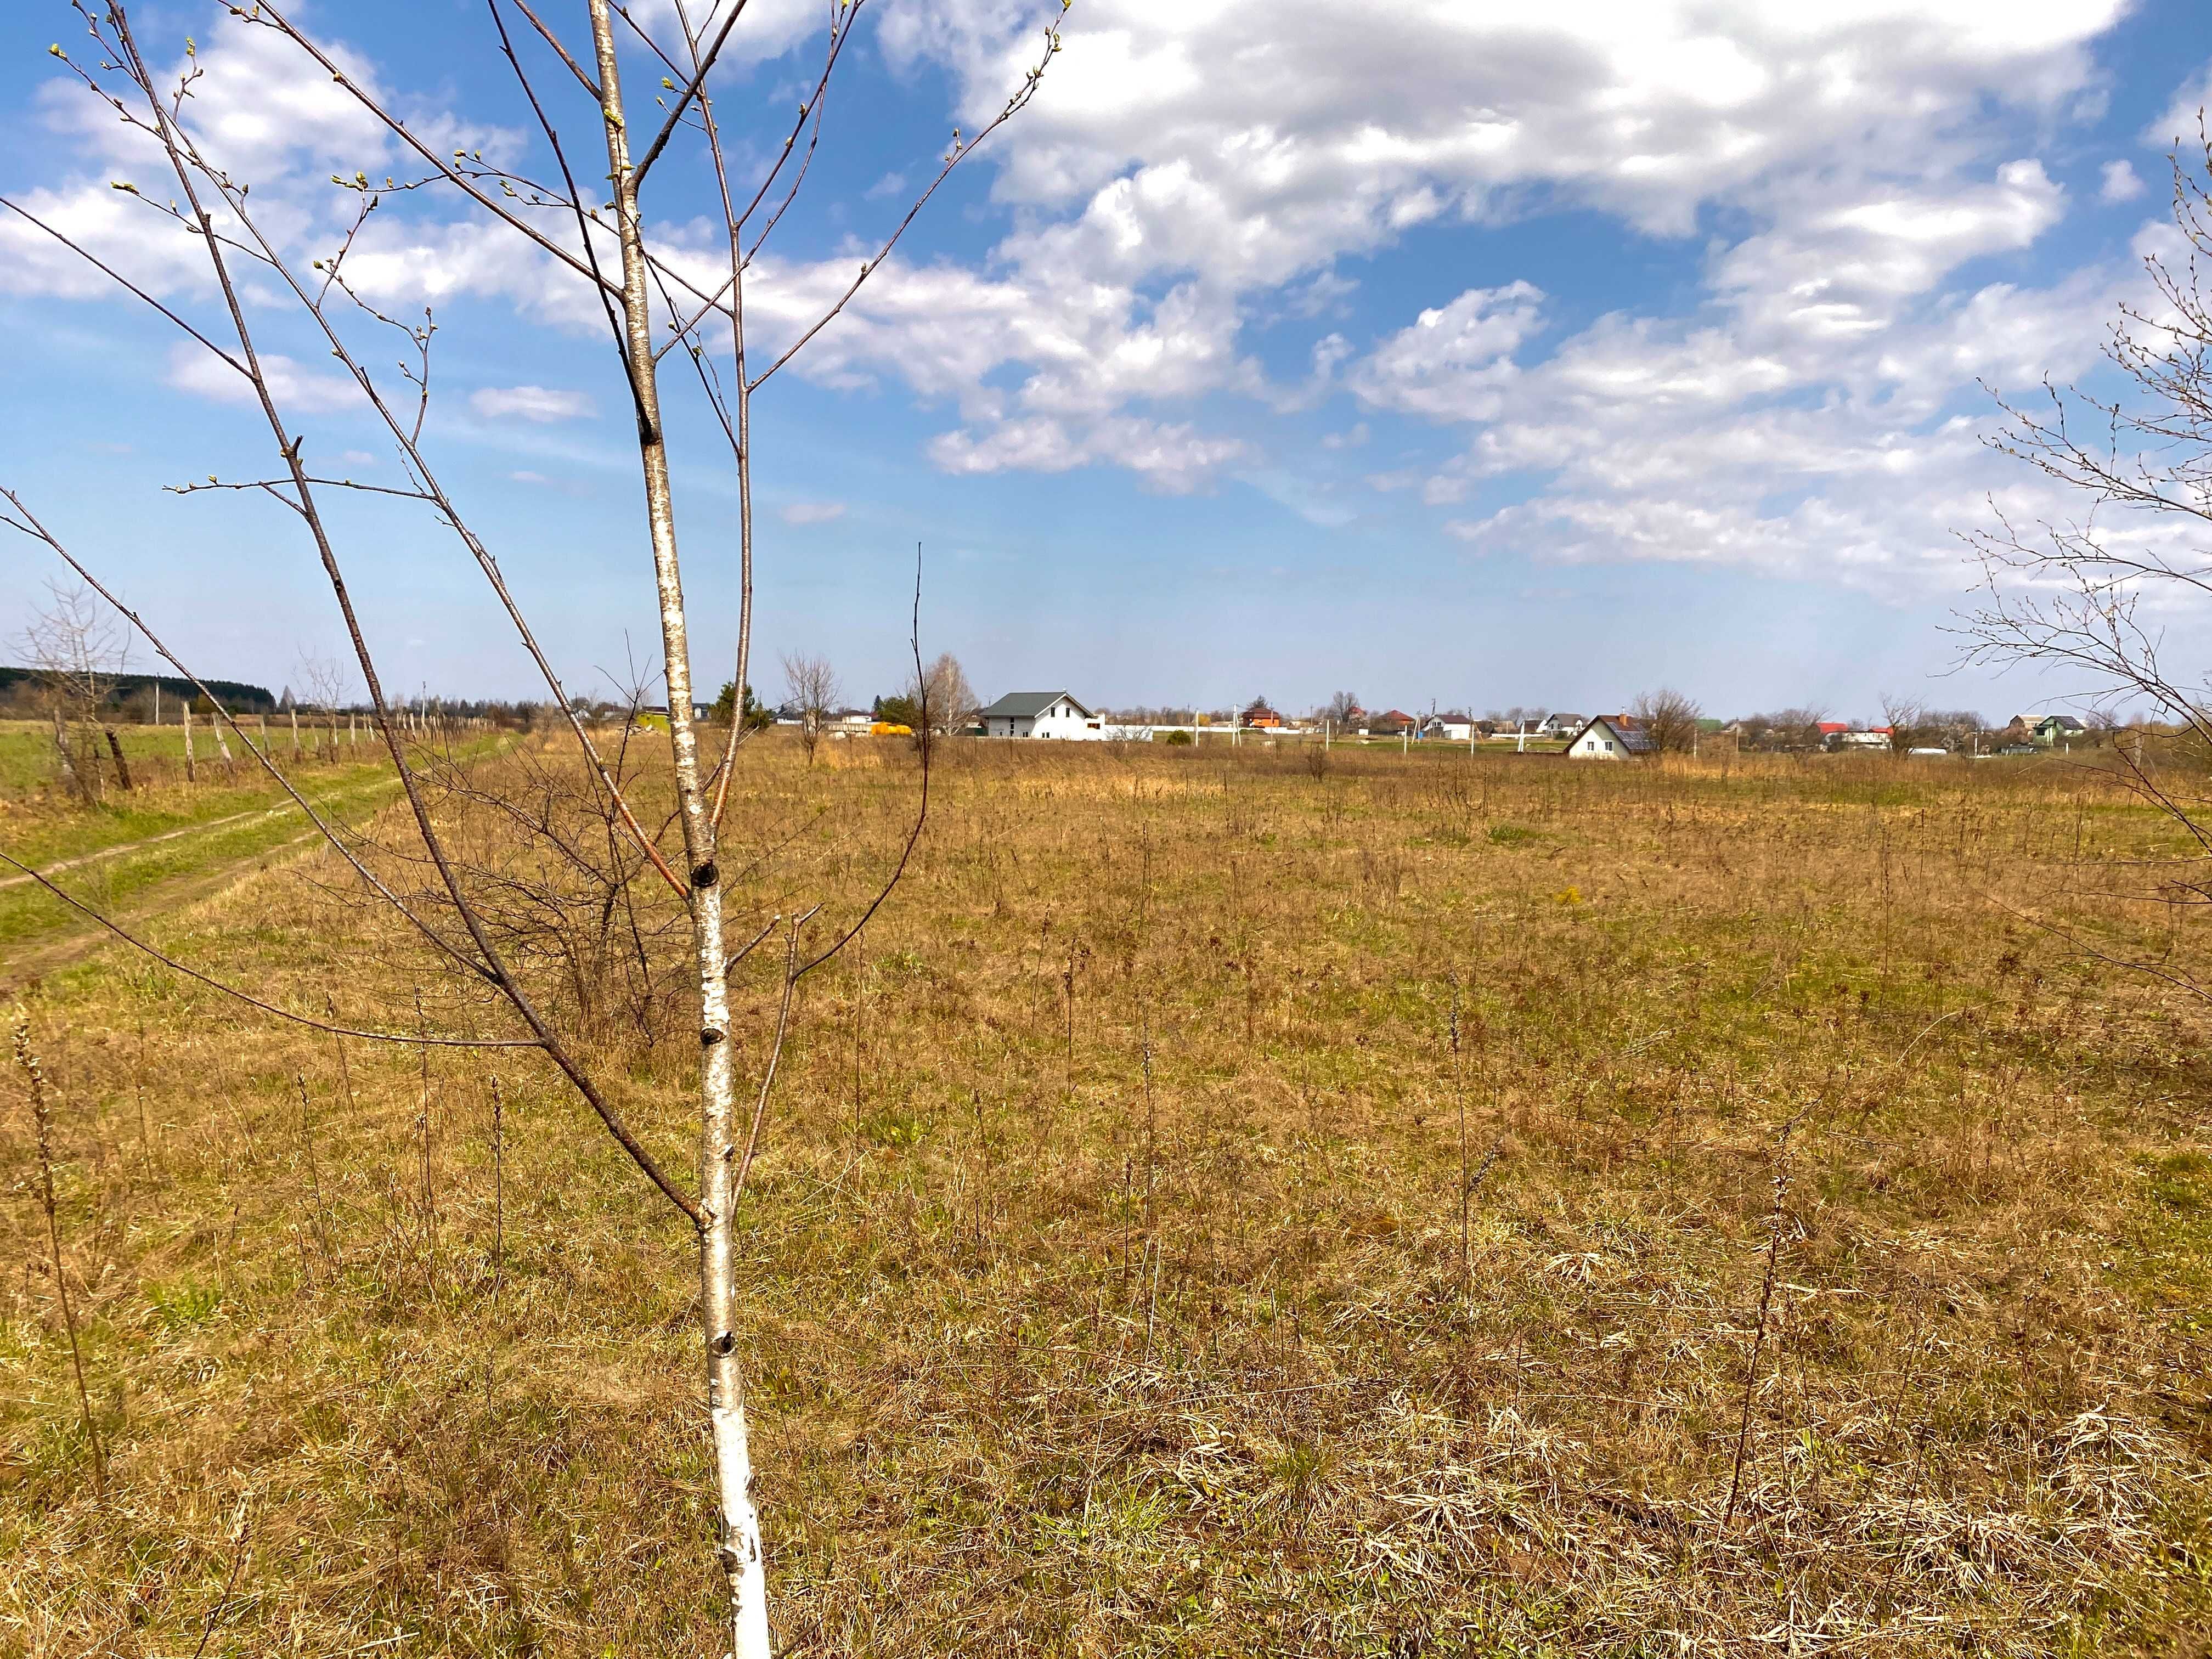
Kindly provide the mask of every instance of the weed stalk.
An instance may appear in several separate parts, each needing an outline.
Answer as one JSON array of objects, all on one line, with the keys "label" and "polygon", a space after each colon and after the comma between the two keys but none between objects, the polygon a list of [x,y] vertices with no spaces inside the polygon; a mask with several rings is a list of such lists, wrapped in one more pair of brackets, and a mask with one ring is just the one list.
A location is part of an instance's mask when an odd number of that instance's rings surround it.
[{"label": "weed stalk", "polygon": [[36,1146],[40,1172],[40,1200],[47,1231],[54,1281],[68,1340],[83,1423],[93,1456],[96,1492],[104,1499],[106,1489],[106,1455],[91,1405],[77,1324],[69,1291],[59,1225],[52,1149],[51,1117],[46,1082],[40,1062],[31,1046],[28,1019],[18,1018],[14,1032],[15,1057],[27,1080],[34,1121]]}]

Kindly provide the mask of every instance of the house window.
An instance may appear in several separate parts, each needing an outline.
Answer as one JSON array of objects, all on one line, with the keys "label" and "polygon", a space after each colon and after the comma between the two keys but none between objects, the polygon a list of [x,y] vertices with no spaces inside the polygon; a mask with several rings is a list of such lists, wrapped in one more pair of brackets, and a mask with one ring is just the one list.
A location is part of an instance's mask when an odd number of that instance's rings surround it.
[{"label": "house window", "polygon": [[1611,752],[1614,750],[1616,746],[1613,741],[1609,739],[1605,742],[1604,746],[1607,751]]}]

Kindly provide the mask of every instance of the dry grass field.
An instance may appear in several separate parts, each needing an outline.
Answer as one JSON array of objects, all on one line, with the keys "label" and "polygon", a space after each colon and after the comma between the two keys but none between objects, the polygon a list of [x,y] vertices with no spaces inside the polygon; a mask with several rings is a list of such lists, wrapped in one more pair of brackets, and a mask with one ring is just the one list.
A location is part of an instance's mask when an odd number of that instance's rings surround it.
[{"label": "dry grass field", "polygon": [[[2212,1103],[2200,1004],[2069,941],[2209,968],[2197,928],[2123,897],[2174,836],[2095,771],[2054,763],[1714,762],[1603,769],[1537,757],[1154,750],[952,745],[936,772],[932,822],[904,884],[859,946],[806,981],[746,1207],[750,1401],[779,1647],[790,1655],[2172,1655],[2212,1652],[2212,1425],[2204,1292],[2212,1278]],[[61,1243],[106,1473],[99,1490],[52,1276],[23,1073],[0,1086],[6,1291],[0,1302],[0,1650],[30,1655],[706,1655],[716,1651],[690,1237],[544,1064],[524,1053],[371,1046],[276,1024],[114,949],[27,988],[21,1012],[52,1086]],[[697,1044],[663,895],[610,921],[549,899],[562,874],[486,805],[447,803],[508,930],[658,1154],[691,1167],[686,1079]],[[495,1030],[491,1004],[412,950],[313,853],[161,918],[163,946],[276,1000],[394,1030]],[[817,768],[773,740],[745,752],[731,810],[759,862],[733,876],[740,921],[822,900],[848,919],[896,855],[915,780],[902,745],[830,745]],[[761,951],[738,1005],[756,1068],[776,981]]]}]

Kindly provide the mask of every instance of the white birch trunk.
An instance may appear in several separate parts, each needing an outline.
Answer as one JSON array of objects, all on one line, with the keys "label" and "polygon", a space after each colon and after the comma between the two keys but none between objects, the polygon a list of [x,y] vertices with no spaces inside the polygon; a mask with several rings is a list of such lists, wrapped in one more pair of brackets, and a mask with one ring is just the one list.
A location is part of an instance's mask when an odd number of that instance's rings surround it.
[{"label": "white birch trunk", "polygon": [[715,863],[714,830],[700,781],[686,624],[665,446],[658,400],[650,303],[609,0],[589,0],[623,268],[625,329],[660,617],[674,767],[689,870],[691,919],[701,1014],[701,1284],[709,1418],[715,1450],[720,1563],[731,1595],[731,1639],[735,1659],[770,1659],[761,1533],[753,1501],[740,1364],[736,1354],[732,1193],[737,1152],[720,875]]}]

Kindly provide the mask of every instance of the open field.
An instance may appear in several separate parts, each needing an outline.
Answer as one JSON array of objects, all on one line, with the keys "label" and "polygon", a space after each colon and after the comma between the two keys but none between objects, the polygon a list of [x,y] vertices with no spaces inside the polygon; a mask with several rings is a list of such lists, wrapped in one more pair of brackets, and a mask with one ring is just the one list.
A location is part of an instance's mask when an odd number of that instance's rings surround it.
[{"label": "open field", "polygon": [[[2168,982],[2104,963],[2030,919],[2203,969],[2203,942],[2169,909],[2105,896],[2176,838],[2093,769],[1834,759],[1579,768],[1553,758],[1282,751],[949,745],[921,852],[863,944],[806,981],[747,1205],[745,1357],[780,1650],[804,1655],[2205,1655],[2212,1617],[2212,1430],[2204,1292],[2212,1282],[2212,1103],[2201,1006]],[[344,1042],[266,1020],[115,949],[44,978],[22,1006],[54,1090],[62,1241],[108,1474],[98,1493],[52,1276],[22,1074],[0,1088],[7,1277],[0,1346],[0,1650],[33,1655],[696,1655],[716,1652],[690,1237],[543,1063],[525,1054]],[[280,1003],[392,1030],[504,1030],[489,1004],[354,902],[336,857],[315,851],[161,917],[161,946]],[[653,1150],[689,1169],[687,1070],[697,1050],[665,895],[642,893],[635,923],[494,905]],[[904,744],[827,745],[816,769],[775,738],[743,753],[732,818],[736,928],[821,898],[848,919],[897,854],[915,779]],[[449,793],[459,842],[516,883],[555,878],[507,820]],[[736,1024],[757,1067],[775,976],[757,959]],[[479,781],[530,794],[514,753],[478,763]]]}]

